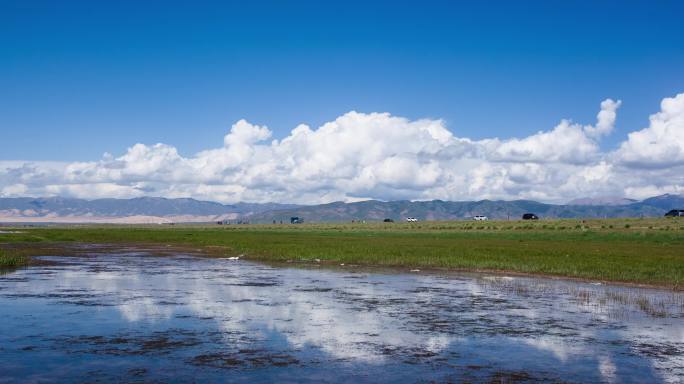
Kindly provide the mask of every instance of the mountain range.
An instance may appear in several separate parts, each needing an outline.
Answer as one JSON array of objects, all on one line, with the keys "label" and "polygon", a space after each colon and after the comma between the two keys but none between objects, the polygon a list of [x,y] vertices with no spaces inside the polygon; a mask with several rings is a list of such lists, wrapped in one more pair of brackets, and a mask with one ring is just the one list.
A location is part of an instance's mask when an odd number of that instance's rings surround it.
[{"label": "mountain range", "polygon": [[608,197],[584,198],[580,198],[574,199],[568,202],[567,205],[585,205],[596,206],[605,205],[612,206],[627,205],[638,202],[638,200],[620,197],[606,196]]},{"label": "mountain range", "polygon": [[352,203],[339,202],[256,213],[249,216],[250,221],[256,223],[266,223],[273,220],[288,222],[290,217],[299,217],[309,222],[335,222],[355,220],[368,220],[375,221],[387,218],[394,220],[403,220],[407,217],[414,217],[420,220],[458,220],[469,219],[476,215],[484,215],[492,219],[518,219],[525,213],[534,213],[543,218],[602,218],[625,217],[659,217],[671,209],[684,207],[684,197],[677,195],[663,195],[627,204],[566,204],[562,205],[548,204],[528,200],[498,201],[489,200],[456,202],[436,200],[428,201],[399,201],[385,202],[372,200]]},{"label": "mountain range", "polygon": [[56,222],[79,223],[154,223],[240,221],[255,223],[290,222],[290,217],[299,217],[308,222],[342,222],[354,220],[380,221],[387,218],[397,221],[411,216],[421,220],[464,220],[476,215],[485,215],[493,219],[519,219],[523,213],[532,212],[543,218],[657,217],[672,209],[684,209],[684,196],[667,194],[638,201],[620,198],[586,198],[573,200],[567,204],[549,204],[528,200],[503,201],[499,200],[463,201],[457,202],[437,200],[427,201],[393,201],[387,202],[372,200],[351,203],[337,202],[315,205],[241,203],[229,205],[186,198],[171,199],[156,197],[145,197],[129,199],[102,199],[90,200],[57,197],[39,198],[0,198],[0,222]]},{"label": "mountain range", "polygon": [[236,219],[267,211],[283,209],[290,209],[298,207],[297,205],[268,203],[264,204],[248,203],[240,203],[232,205],[226,205],[215,202],[201,201],[189,198],[178,198],[172,199],[156,197],[144,197],[128,199],[118,199],[110,198],[90,200],[58,197],[38,198],[21,197],[23,198],[0,198],[0,222],[57,222],[102,223],[160,223],[183,222],[205,222]]}]

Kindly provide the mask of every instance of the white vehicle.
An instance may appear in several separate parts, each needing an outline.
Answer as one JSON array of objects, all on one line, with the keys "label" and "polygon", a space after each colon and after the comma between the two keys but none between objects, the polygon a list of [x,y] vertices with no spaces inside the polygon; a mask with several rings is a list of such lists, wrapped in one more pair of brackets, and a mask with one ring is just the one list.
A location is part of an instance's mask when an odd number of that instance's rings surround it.
[{"label": "white vehicle", "polygon": [[406,220],[408,222],[418,222],[418,219],[414,217],[407,217]]},{"label": "white vehicle", "polygon": [[488,217],[483,215],[475,215],[473,218],[474,220],[479,221],[484,221],[488,220]]}]

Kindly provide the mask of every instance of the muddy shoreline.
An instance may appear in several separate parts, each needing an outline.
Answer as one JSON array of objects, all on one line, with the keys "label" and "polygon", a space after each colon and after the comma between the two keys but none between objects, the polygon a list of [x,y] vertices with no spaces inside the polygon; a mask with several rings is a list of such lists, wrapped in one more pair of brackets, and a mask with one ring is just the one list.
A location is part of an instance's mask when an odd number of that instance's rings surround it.
[{"label": "muddy shoreline", "polygon": [[197,257],[218,258],[238,257],[243,260],[276,267],[323,268],[334,270],[350,270],[373,273],[388,273],[392,274],[415,273],[447,276],[459,274],[490,274],[500,276],[508,276],[538,278],[585,283],[649,289],[667,290],[675,292],[684,292],[684,287],[680,286],[664,284],[649,284],[615,280],[602,280],[541,273],[530,273],[508,270],[485,269],[418,267],[391,265],[380,265],[359,263],[353,264],[343,264],[329,260],[305,259],[280,261],[276,260],[269,260],[263,257],[252,257],[248,254],[238,254],[226,247],[218,246],[205,246],[201,247],[178,244],[140,243],[106,243],[55,242],[51,243],[10,243],[0,244],[0,248],[16,250],[30,257],[30,264],[18,268],[25,268],[34,265],[45,265],[54,264],[54,261],[43,260],[31,256],[60,256],[81,255],[94,252],[137,250],[151,253],[152,255],[167,256],[183,253]]}]

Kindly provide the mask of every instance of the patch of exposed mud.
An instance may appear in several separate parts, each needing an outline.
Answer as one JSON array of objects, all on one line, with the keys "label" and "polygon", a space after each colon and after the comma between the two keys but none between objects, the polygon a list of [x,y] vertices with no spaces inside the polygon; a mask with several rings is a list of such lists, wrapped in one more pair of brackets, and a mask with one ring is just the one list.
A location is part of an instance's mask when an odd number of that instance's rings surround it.
[{"label": "patch of exposed mud", "polygon": [[284,352],[276,353],[272,351],[263,349],[241,349],[234,352],[218,352],[198,355],[191,359],[190,363],[194,365],[205,366],[216,368],[241,369],[249,369],[269,367],[284,367],[301,364],[300,360],[296,358],[292,355]]}]

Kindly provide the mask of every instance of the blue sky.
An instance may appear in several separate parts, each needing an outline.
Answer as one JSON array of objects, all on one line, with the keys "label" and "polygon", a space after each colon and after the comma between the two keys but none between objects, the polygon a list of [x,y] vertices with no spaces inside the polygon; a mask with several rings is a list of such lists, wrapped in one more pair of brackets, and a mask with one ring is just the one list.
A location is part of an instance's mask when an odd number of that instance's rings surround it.
[{"label": "blue sky", "polygon": [[279,139],[301,122],[316,127],[351,110],[362,112],[386,112],[411,119],[423,118],[444,119],[448,129],[461,138],[520,137],[551,128],[563,117],[592,124],[602,99],[610,98],[623,100],[614,134],[602,141],[602,147],[615,147],[629,132],[648,126],[648,115],[657,111],[661,99],[684,91],[684,3],[675,1],[643,2],[605,1],[569,2],[554,1],[488,2],[292,2],[149,2],[0,1],[0,160],[98,160],[104,152],[120,153],[135,143],[172,143],[183,156],[221,145],[222,138],[235,121],[244,118],[255,124],[267,125]]},{"label": "blue sky", "polygon": [[665,193],[684,193],[684,1],[402,1],[286,2],[64,1],[0,0],[0,197],[59,196],[87,198],[152,196],[187,197],[224,202],[318,203],[372,199],[450,200],[525,199],[559,203],[583,197],[626,197],[640,199]]}]

